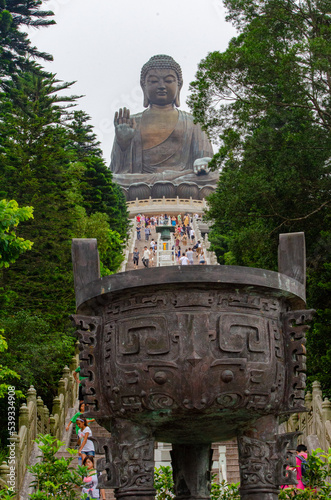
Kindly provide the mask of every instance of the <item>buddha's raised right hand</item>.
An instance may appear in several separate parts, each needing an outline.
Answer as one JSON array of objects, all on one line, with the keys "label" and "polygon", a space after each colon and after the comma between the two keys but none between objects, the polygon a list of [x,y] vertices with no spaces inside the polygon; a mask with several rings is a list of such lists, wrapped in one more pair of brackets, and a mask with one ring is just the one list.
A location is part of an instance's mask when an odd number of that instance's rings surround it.
[{"label": "buddha's raised right hand", "polygon": [[127,149],[127,148],[131,142],[135,132],[136,127],[136,123],[134,118],[130,118],[130,110],[124,107],[123,110],[120,107],[119,111],[115,113],[114,120],[116,138],[118,143],[123,151]]}]

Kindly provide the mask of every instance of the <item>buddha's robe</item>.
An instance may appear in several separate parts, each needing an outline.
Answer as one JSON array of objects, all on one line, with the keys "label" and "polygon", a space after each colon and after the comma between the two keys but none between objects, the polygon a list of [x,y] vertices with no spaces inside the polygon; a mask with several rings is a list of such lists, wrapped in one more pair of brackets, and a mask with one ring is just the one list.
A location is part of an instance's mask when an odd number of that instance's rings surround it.
[{"label": "buddha's robe", "polygon": [[171,181],[176,185],[182,182],[194,182],[200,185],[215,184],[218,177],[218,173],[212,173],[197,176],[193,171],[193,164],[196,159],[204,157],[213,157],[212,147],[206,135],[198,124],[194,124],[192,115],[178,109],[178,120],[175,127],[166,140],[151,148],[143,150],[141,132],[141,124],[143,113],[133,115],[136,121],[136,130],[130,146],[123,152],[115,138],[110,166],[114,176],[114,180],[125,188],[134,183],[143,182],[151,185],[158,181]]}]

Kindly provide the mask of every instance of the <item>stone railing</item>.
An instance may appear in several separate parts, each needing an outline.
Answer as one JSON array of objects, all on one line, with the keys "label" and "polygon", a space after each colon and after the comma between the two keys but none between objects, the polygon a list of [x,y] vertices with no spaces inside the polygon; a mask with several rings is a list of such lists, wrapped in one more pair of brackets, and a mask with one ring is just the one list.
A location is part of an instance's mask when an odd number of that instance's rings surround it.
[{"label": "stone railing", "polygon": [[166,242],[161,240],[161,235],[162,234],[158,233],[157,240],[157,252],[156,265],[157,267],[170,266],[176,265],[175,250],[171,249],[174,247],[175,243],[174,237],[174,233],[170,233],[170,240]]},{"label": "stone railing", "polygon": [[[77,384],[72,374],[78,365],[78,354],[72,360],[69,368],[66,366],[63,371],[63,375],[59,382],[58,394],[53,401],[52,413],[50,416],[48,408],[44,404],[41,398],[37,396],[36,391],[32,385],[27,393],[27,402],[21,405],[19,412],[18,432],[9,438],[10,444],[15,446],[15,474],[16,486],[15,491],[20,491],[29,462],[31,454],[35,446],[34,441],[38,434],[45,434],[49,433],[59,439],[62,437],[66,416],[69,408],[72,408],[76,403],[78,389]],[[0,487],[8,484],[9,466],[4,461],[0,467]]]},{"label": "stone railing", "polygon": [[218,265],[216,254],[212,251],[209,250],[211,244],[210,243],[208,239],[208,234],[207,234],[203,237],[199,228],[197,220],[193,217],[192,224],[195,234],[195,243],[200,240],[202,248],[202,249],[204,253],[207,265]]},{"label": "stone railing", "polygon": [[323,400],[320,382],[316,381],[312,385],[312,393],[308,392],[305,397],[305,405],[308,411],[307,413],[293,414],[285,424],[286,432],[294,432],[299,431],[303,433],[298,439],[299,443],[303,443],[307,446],[309,451],[313,449],[320,448],[327,451],[331,446],[331,402],[326,398]]},{"label": "stone railing", "polygon": [[178,197],[174,198],[168,198],[164,197],[159,199],[154,199],[150,198],[143,200],[127,201],[127,207],[131,217],[140,213],[143,213],[149,215],[157,213],[168,213],[166,214],[192,212],[202,214],[207,206],[206,200],[182,199]]},{"label": "stone railing", "polygon": [[133,224],[130,230],[128,239],[126,247],[123,253],[124,257],[124,259],[118,272],[124,272],[126,271],[126,267],[129,259],[129,255],[133,252],[136,239],[136,226],[137,224],[136,217],[135,217],[129,221]]}]

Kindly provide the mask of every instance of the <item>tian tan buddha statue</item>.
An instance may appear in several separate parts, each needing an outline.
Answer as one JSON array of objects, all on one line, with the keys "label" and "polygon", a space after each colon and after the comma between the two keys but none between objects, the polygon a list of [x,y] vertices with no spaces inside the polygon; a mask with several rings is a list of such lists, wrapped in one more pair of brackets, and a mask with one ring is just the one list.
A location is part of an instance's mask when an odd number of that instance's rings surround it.
[{"label": "tian tan buddha statue", "polygon": [[140,82],[143,91],[145,111],[131,116],[129,109],[124,108],[115,113],[114,123],[115,127],[115,136],[110,167],[115,181],[122,186],[128,200],[152,198],[171,197],[202,199],[215,189],[218,177],[218,172],[209,172],[208,163],[213,155],[212,147],[206,135],[198,124],[194,124],[192,115],[178,109],[180,105],[180,93],[183,83],[181,68],[172,57],[165,55],[155,55],[142,67]]}]

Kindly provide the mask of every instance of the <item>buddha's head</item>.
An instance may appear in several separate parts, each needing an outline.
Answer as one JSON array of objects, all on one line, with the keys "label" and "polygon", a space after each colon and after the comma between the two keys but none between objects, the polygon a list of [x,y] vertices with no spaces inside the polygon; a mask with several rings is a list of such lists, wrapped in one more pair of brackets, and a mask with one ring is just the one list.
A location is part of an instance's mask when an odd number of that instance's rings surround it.
[{"label": "buddha's head", "polygon": [[183,83],[181,67],[179,65],[172,57],[165,55],[157,55],[150,58],[150,59],[142,68],[140,82],[144,95],[144,107],[147,107],[151,104],[156,104],[161,106],[169,104],[173,104],[177,107],[180,107],[180,93]]}]

